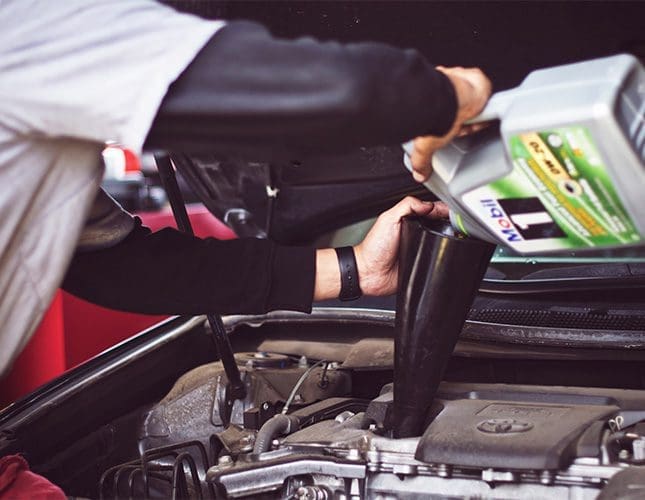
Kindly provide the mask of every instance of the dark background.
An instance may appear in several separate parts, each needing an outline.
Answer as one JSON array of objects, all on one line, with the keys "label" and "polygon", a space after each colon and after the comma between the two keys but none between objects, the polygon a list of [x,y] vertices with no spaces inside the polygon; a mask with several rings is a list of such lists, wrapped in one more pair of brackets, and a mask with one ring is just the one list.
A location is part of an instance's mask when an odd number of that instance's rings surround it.
[{"label": "dark background", "polygon": [[181,10],[196,13],[208,18],[251,19],[266,25],[276,35],[287,37],[309,36],[346,41],[377,40],[397,46],[418,48],[432,63],[445,65],[480,66],[491,77],[497,91],[516,85],[533,69],[626,52],[645,58],[645,1],[567,1],[563,2],[525,1],[239,1],[176,0],[166,2]]}]

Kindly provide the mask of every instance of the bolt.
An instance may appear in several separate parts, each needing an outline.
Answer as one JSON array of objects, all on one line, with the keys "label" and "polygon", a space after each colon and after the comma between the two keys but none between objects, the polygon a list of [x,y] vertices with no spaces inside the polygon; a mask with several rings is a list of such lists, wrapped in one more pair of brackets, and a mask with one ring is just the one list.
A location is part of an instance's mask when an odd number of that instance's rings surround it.
[{"label": "bolt", "polygon": [[217,466],[214,467],[219,471],[233,467],[234,463],[234,462],[231,456],[227,455],[222,455],[224,456],[219,457]]},{"label": "bolt", "polygon": [[336,416],[334,420],[338,423],[342,423],[344,422],[355,415],[355,413],[350,411],[344,411]]},{"label": "bolt", "polygon": [[545,470],[543,470],[540,475],[540,483],[541,483],[545,485],[550,485],[554,483],[554,475],[551,471]]}]

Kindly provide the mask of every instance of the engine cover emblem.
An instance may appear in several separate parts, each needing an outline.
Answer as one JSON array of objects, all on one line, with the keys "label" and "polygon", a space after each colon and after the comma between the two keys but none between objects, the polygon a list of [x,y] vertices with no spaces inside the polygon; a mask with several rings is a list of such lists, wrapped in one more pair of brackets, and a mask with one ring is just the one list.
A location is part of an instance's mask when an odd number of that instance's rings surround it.
[{"label": "engine cover emblem", "polygon": [[500,434],[504,434],[526,432],[533,428],[533,424],[529,422],[512,419],[489,419],[481,422],[477,425],[477,430],[487,433]]}]

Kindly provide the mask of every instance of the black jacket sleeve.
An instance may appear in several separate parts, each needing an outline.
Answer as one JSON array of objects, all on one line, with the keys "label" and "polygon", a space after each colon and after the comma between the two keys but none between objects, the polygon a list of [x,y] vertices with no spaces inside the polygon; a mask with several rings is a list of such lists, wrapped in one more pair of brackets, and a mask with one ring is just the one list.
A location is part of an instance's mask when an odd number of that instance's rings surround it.
[{"label": "black jacket sleeve", "polygon": [[137,219],[136,227],[124,241],[113,247],[97,251],[77,252],[72,261],[63,284],[66,291],[102,306],[127,311],[151,314],[196,314],[213,313],[228,314],[261,313],[272,310],[283,309],[310,312],[312,303],[315,271],[315,252],[313,248],[295,247],[282,247],[268,240],[248,239],[221,241],[212,238],[200,239],[169,228],[153,233]]},{"label": "black jacket sleeve", "polygon": [[[261,26],[248,22],[232,22],[212,38],[170,88],[157,113],[146,141],[146,148],[184,151],[236,151],[337,152],[357,146],[393,144],[424,134],[443,135],[455,120],[456,98],[450,81],[431,66],[416,50],[403,50],[377,43],[342,44],[305,38],[293,41],[275,39]],[[139,224],[128,238],[114,247],[75,255],[63,286],[72,293],[104,306],[135,312],[168,314],[235,313],[259,313],[274,309],[311,310],[315,273],[315,251],[310,248],[284,248],[265,240],[241,240],[222,242],[212,239],[200,240],[167,228],[154,234]]]},{"label": "black jacket sleeve", "polygon": [[229,24],[216,33],[172,86],[163,101],[147,138],[146,147],[185,151],[227,149],[246,146],[300,152],[339,152],[351,147],[397,144],[416,136],[427,134],[442,135],[448,131],[454,120],[456,109],[454,88],[447,77],[430,65],[417,50],[404,50],[378,43],[352,43],[321,42],[310,38],[287,40],[274,38],[261,25],[239,20]]}]

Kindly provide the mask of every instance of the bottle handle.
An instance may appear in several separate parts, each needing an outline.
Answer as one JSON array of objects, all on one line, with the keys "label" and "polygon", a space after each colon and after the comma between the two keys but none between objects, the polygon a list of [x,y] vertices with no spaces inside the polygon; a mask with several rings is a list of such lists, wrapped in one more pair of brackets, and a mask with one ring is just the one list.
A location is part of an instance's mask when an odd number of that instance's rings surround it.
[{"label": "bottle handle", "polygon": [[[470,124],[481,123],[502,118],[516,96],[517,89],[513,88],[505,91],[496,92],[491,97],[485,107],[479,115],[466,122],[466,124]],[[404,152],[404,163],[407,169],[412,172],[411,156],[414,150],[414,140],[410,140],[402,145]]]},{"label": "bottle handle", "polygon": [[[515,97],[517,89],[511,89],[509,90],[497,92],[492,95],[485,107],[480,114],[466,122],[466,124],[472,124],[485,122],[499,119],[503,116]],[[408,165],[410,157],[414,149],[413,140],[403,143],[403,148],[405,152],[406,167],[411,171],[411,165]]]},{"label": "bottle handle", "polygon": [[[451,173],[445,171],[441,166],[436,164],[436,156],[441,156],[445,149],[445,147],[435,152],[435,157],[433,157],[433,169],[430,178],[432,179],[438,177],[444,182],[448,182]],[[404,151],[403,159],[404,165],[408,171],[413,172],[413,169],[411,161],[411,156],[414,149],[414,139],[401,145]],[[424,184],[428,187],[428,183],[432,181],[426,181]],[[435,187],[434,192],[438,189]],[[440,193],[436,193],[434,194],[440,195]]]}]

